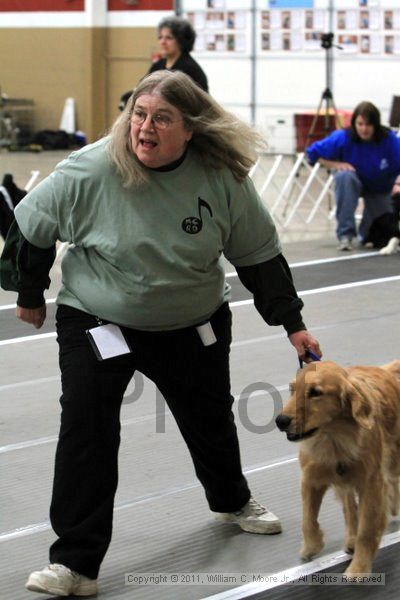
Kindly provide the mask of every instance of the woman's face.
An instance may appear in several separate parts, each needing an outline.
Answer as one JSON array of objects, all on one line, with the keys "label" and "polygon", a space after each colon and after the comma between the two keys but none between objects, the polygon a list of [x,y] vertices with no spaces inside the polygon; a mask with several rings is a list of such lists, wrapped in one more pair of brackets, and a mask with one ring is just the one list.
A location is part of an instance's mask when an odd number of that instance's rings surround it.
[{"label": "woman's face", "polygon": [[175,107],[163,99],[161,95],[155,94],[143,94],[137,98],[132,112],[130,130],[130,138],[132,150],[142,164],[150,168],[158,168],[178,160],[183,154],[189,141],[192,136],[192,132],[185,128],[182,113]]},{"label": "woman's face", "polygon": [[356,131],[361,140],[365,141],[369,141],[373,138],[374,134],[374,126],[368,123],[364,117],[360,115],[358,115],[355,120],[355,125]]},{"label": "woman's face", "polygon": [[178,43],[176,39],[169,28],[165,27],[160,30],[158,39],[161,52],[164,58],[177,58],[181,54],[181,50]]}]

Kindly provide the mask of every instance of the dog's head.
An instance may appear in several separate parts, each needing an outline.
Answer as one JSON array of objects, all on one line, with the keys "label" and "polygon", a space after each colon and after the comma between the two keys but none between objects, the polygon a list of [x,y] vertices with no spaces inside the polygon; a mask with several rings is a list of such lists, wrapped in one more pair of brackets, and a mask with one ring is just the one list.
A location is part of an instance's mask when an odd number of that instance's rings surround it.
[{"label": "dog's head", "polygon": [[281,412],[276,419],[276,424],[281,431],[286,432],[289,441],[300,441],[308,438],[319,432],[328,432],[336,421],[346,419],[353,420],[362,428],[371,429],[373,423],[372,418],[372,409],[369,397],[370,390],[366,388],[367,384],[356,380],[348,375],[347,371],[334,363],[326,361],[309,363],[304,369],[299,370],[290,387],[291,391],[291,396]]}]

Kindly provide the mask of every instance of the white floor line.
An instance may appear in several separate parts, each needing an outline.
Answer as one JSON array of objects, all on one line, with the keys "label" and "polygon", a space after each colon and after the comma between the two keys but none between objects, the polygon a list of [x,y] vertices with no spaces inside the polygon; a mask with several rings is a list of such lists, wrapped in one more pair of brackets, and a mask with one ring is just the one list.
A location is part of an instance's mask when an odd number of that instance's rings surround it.
[{"label": "white floor line", "polygon": [[[164,490],[143,496],[138,497],[132,500],[116,504],[114,510],[115,512],[129,508],[134,506],[179,493],[196,488],[201,486],[200,482],[196,481],[185,485]],[[27,536],[42,532],[51,529],[49,521],[32,524],[12,530],[0,533],[0,543],[18,538]],[[297,456],[294,457],[290,456],[285,459],[246,469],[242,472],[246,475],[258,472],[286,466],[297,462]]]},{"label": "white floor line", "polygon": [[28,386],[44,384],[49,383],[56,381],[60,381],[60,376],[58,375],[49,377],[23,381],[21,382],[17,382],[9,384],[1,385],[0,388],[0,393],[8,390],[15,389]]},{"label": "white floor line", "polygon": [[[58,436],[55,435],[53,436],[33,439],[15,443],[5,445],[0,447],[0,454],[4,454],[12,452],[18,450],[24,450],[32,447],[44,445],[57,442]],[[152,414],[124,420],[121,421],[121,427],[132,425],[155,419],[156,417],[156,413],[152,413]],[[166,410],[165,416],[171,416],[170,412]]]},{"label": "white floor line", "polygon": [[[379,255],[378,251],[374,252],[355,254],[349,255],[322,259],[318,259],[306,261],[295,263],[289,263],[290,269],[295,268],[307,266],[315,266],[317,265],[344,261],[370,257]],[[0,310],[8,310],[16,308],[16,303],[0,306]],[[235,272],[231,272],[224,274],[228,278],[237,277],[236,271]],[[56,302],[56,298],[46,299],[46,304],[51,304]]]},{"label": "white floor line", "polygon": [[[250,598],[265,591],[282,586],[284,582],[290,583],[299,579],[300,577],[310,575],[319,571],[325,570],[351,559],[351,556],[342,551],[338,551],[321,557],[309,562],[279,572],[271,573],[265,573],[268,577],[268,582],[259,583],[257,582],[247,584],[210,596],[205,597],[200,600],[241,600],[246,598]],[[381,549],[396,544],[400,542],[400,532],[394,532],[383,536],[379,548]]]},{"label": "white floor line", "polygon": [[[294,263],[289,263],[290,269],[302,267],[307,266],[313,266],[344,261],[358,259],[367,258],[380,255],[378,251],[372,252],[348,255],[321,259],[317,259],[305,261]],[[226,278],[237,277],[237,272],[232,272],[226,273]]]},{"label": "white floor line", "polygon": [[[1,385],[0,386],[0,393],[4,391],[21,388],[21,387],[37,385],[59,381],[60,379],[59,375],[50,377],[24,381]],[[282,332],[266,336],[251,338],[246,340],[236,341],[232,342],[231,347],[232,349],[259,343],[267,343],[274,340],[287,338],[286,332]],[[337,327],[337,324],[329,324],[331,325],[312,327],[313,332],[330,329]],[[21,338],[13,338],[17,340]]]},{"label": "white floor line", "polygon": [[[292,581],[302,576],[311,574],[331,567],[341,563],[350,558],[343,550],[316,559],[303,565],[297,566],[276,573],[267,573],[270,577],[268,583],[252,583],[237,587],[212,596],[206,597],[202,600],[238,600],[246,598],[281,585],[283,581]],[[114,509],[115,513],[142,504],[201,487],[199,482],[194,482],[179,487],[154,493],[139,497],[133,500],[117,504]],[[0,543],[52,530],[49,521],[45,521],[1,533],[0,534]],[[298,461],[297,455],[272,463],[244,470],[245,475],[290,465]],[[380,549],[400,542],[400,531],[384,535],[381,541]],[[276,581],[272,581],[275,574]]]},{"label": "white floor line", "polygon": [[[0,454],[4,454],[18,450],[22,450],[37,446],[45,445],[51,443],[56,443],[58,438],[57,436],[48,436],[50,437],[37,438],[20,442],[0,446]],[[121,426],[124,427],[141,423],[151,420],[156,419],[158,413],[152,413],[150,414],[121,420]],[[266,389],[260,389],[254,391],[249,394],[242,394],[234,396],[234,400],[236,403],[239,399],[243,400],[266,395],[270,395]],[[289,388],[288,383],[274,388],[278,392],[286,392]],[[164,415],[169,417],[173,415],[171,413],[166,407],[165,409]]]},{"label": "white floor line", "polygon": [[357,254],[348,255],[344,256],[327,258],[323,259],[318,259],[299,262],[290,264],[290,268],[297,268],[307,266],[312,266],[331,263],[346,261],[350,260],[367,258],[375,256],[379,256],[379,252],[377,251],[372,252]]},{"label": "white floor line", "polygon": [[[297,292],[300,297],[310,295],[325,293],[376,284],[383,283],[388,283],[400,280],[400,275],[398,276],[393,276],[343,284],[339,284],[337,285],[300,291]],[[0,341],[0,346],[4,346],[10,344],[33,341],[57,336],[55,332],[50,332],[50,333],[14,338]],[[243,306],[253,304],[253,298],[241,301],[230,302],[230,307],[234,308]]]},{"label": "white floor line", "polygon": [[0,341],[0,346],[4,346],[12,344],[27,342],[36,341],[43,339],[52,338],[56,337],[56,332],[48,332],[50,333],[39,334],[14,338],[3,340]]},{"label": "white floor line", "polygon": [[[232,342],[231,347],[232,349],[237,348],[248,345],[260,343],[267,343],[274,340],[281,339],[287,339],[287,334],[284,330],[283,332],[275,334],[269,336],[265,336],[256,338],[251,338],[247,340],[243,340]],[[334,323],[327,325],[322,325],[309,328],[314,333],[324,331],[338,327],[338,323]],[[358,320],[354,318],[352,321],[356,322]],[[1,392],[1,385],[0,390]]]},{"label": "white floor line", "polygon": [[[60,382],[60,375],[24,381],[1,385],[0,386],[0,392],[11,390],[15,390],[24,387],[56,382]],[[240,348],[244,346],[261,343],[266,344],[274,340],[287,338],[286,332],[283,332],[275,334],[232,342],[231,346],[232,350],[236,348]],[[312,327],[312,332],[314,333],[331,329],[337,328],[338,324],[336,322],[328,325]]]},{"label": "white floor line", "polygon": [[[379,278],[348,283],[307,290],[298,291],[298,296],[302,297],[303,296],[325,293],[353,288],[360,287],[382,283],[388,283],[400,280],[400,275],[396,276],[392,276],[383,278]],[[251,299],[230,303],[230,307],[237,307],[252,304],[254,299]]]},{"label": "white floor line", "polygon": [[[11,304],[0,306],[0,310],[8,310],[15,309],[17,305],[15,304],[17,303],[12,303],[14,304]],[[57,298],[52,298],[50,299],[46,299],[46,304],[51,304],[55,303],[56,299]]]},{"label": "white floor line", "polygon": [[358,287],[363,286],[373,285],[381,283],[388,283],[400,280],[400,275],[396,276],[392,276],[384,278],[378,278],[367,280],[360,282],[353,282],[349,283],[330,286],[308,290],[302,291],[297,294],[300,296],[304,296],[336,291],[341,290],[354,288]]},{"label": "white floor line", "polygon": [[25,449],[57,442],[58,436],[50,436],[48,437],[38,438],[22,442],[19,442],[2,446],[0,446],[0,454],[10,453],[16,450]]},{"label": "white floor line", "polygon": [[[259,583],[257,582],[241,586],[210,596],[205,597],[201,600],[242,600],[263,592],[281,586],[283,581],[289,582],[311,574],[331,568],[348,560],[351,557],[343,551],[339,551],[318,558],[304,564],[273,573],[268,573],[270,580],[266,583]],[[49,531],[51,527],[49,522],[42,522],[0,534],[0,543],[35,534]],[[140,498],[135,502],[126,502],[115,507],[115,511],[126,509],[138,504],[178,493],[184,490],[190,490],[199,486],[201,484],[193,483],[174,490],[169,490],[163,493],[157,493]],[[400,542],[400,531],[383,535],[379,548],[382,549]],[[289,459],[287,465],[294,461]]]},{"label": "white floor line", "polygon": [[25,537],[25,536],[43,532],[43,531],[47,531],[51,529],[50,523],[47,521],[35,524],[26,526],[27,527],[18,528],[9,532],[5,532],[2,534],[0,534],[0,543],[3,542],[13,540],[20,537]]},{"label": "white floor line", "polygon": [[[328,569],[348,560],[350,560],[351,556],[342,551],[326,555],[304,564],[274,573],[265,573],[268,577],[268,581],[261,583],[256,582],[247,584],[210,596],[205,596],[200,600],[241,600],[244,598],[250,598],[256,595],[281,586],[284,582],[289,583],[297,580],[302,577]],[[396,531],[395,533],[389,533],[383,537],[379,548],[386,548],[400,542],[400,532]]]},{"label": "white floor line", "polygon": [[[266,336],[253,338],[232,342],[231,346],[232,350],[236,348],[240,348],[244,346],[261,343],[266,344],[274,340],[287,338],[286,332],[282,332]],[[55,381],[60,381],[60,375],[50,377],[24,381],[1,385],[0,386],[0,392],[17,389],[22,387],[51,383]],[[339,325],[336,323],[331,323],[333,324],[316,326],[311,328],[313,333],[324,331],[335,328]]]}]

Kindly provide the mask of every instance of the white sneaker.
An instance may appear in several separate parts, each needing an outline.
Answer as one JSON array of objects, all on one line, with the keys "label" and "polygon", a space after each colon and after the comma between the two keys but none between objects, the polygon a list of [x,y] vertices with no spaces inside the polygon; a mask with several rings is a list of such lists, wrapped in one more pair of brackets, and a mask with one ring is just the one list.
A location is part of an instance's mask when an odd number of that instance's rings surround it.
[{"label": "white sneaker", "polygon": [[397,253],[399,245],[399,238],[395,237],[392,237],[389,241],[387,245],[380,250],[379,253],[381,255],[389,255]]},{"label": "white sneaker", "polygon": [[247,504],[240,511],[229,513],[214,513],[216,519],[226,522],[236,523],[246,532],[262,534],[271,534],[280,533],[282,530],[282,526],[279,518],[252,498],[251,497]]},{"label": "white sneaker", "polygon": [[349,251],[353,250],[352,239],[347,237],[341,237],[339,241],[340,242],[338,248],[338,250],[343,251]]},{"label": "white sneaker", "polygon": [[90,579],[71,570],[65,566],[60,564],[55,563],[47,566],[41,571],[36,571],[31,573],[25,586],[28,590],[37,592],[46,593],[59,596],[68,596],[72,595],[79,596],[89,596],[97,594],[97,580]]}]

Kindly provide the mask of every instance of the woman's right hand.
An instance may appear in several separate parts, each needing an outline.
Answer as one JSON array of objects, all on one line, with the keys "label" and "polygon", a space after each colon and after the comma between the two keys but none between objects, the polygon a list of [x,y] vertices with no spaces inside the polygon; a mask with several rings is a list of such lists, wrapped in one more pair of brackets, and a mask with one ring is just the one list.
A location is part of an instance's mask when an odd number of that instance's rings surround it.
[{"label": "woman's right hand", "polygon": [[33,308],[24,308],[17,305],[16,312],[16,317],[21,320],[27,323],[31,324],[37,329],[41,328],[46,318],[46,304],[43,304],[41,307],[32,309]]},{"label": "woman's right hand", "polygon": [[356,169],[350,163],[338,161],[324,159],[320,158],[318,162],[324,167],[329,169],[333,169],[337,171],[351,171],[355,172]]},{"label": "woman's right hand", "polygon": [[351,171],[355,172],[355,168],[350,163],[342,162],[335,162],[335,166],[336,165],[334,168],[339,171]]}]

